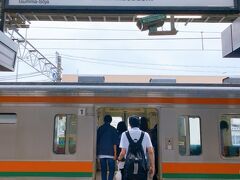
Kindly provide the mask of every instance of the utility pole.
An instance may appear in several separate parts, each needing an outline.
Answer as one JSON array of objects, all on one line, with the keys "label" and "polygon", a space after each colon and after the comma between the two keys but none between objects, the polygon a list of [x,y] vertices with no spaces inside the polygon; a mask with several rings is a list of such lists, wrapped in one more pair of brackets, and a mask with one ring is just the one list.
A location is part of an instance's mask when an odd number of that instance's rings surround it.
[{"label": "utility pole", "polygon": [[19,63],[20,59],[17,58],[16,61],[16,82],[18,82],[18,77],[19,71],[18,73],[19,69]]},{"label": "utility pole", "polygon": [[61,82],[62,78],[61,79],[62,72],[61,61],[61,57],[57,51],[56,53],[56,61],[57,65],[56,78],[56,82]]}]

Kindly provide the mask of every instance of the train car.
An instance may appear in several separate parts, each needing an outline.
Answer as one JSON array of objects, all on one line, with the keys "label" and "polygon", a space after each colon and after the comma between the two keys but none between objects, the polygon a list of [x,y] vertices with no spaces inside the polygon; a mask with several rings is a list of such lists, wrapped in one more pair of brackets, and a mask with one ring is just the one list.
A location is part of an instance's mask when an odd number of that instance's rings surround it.
[{"label": "train car", "polygon": [[120,121],[125,121],[128,125],[128,116],[135,115],[148,118],[149,130],[158,125],[158,178],[162,180],[187,179],[240,179],[240,86],[228,84],[159,84],[155,83],[141,84],[124,84],[98,83],[94,84],[60,83],[0,83],[0,179],[23,180],[51,180],[98,179],[99,170],[96,154],[96,130],[103,122],[103,117],[109,113],[113,118],[113,125]]}]

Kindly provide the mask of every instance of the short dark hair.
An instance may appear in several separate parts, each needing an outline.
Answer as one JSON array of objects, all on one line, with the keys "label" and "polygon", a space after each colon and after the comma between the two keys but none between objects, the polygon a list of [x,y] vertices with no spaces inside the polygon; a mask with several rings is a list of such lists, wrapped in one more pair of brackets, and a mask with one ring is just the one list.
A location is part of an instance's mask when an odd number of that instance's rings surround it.
[{"label": "short dark hair", "polygon": [[117,125],[117,131],[120,133],[124,133],[122,132],[127,131],[127,127],[124,121],[120,121]]},{"label": "short dark hair", "polygon": [[132,128],[135,127],[139,127],[140,125],[140,121],[138,116],[134,115],[135,116],[130,116],[129,119],[129,123]]},{"label": "short dark hair", "polygon": [[220,122],[220,129],[223,130],[224,129],[228,130],[229,127],[228,122],[227,122],[223,120],[223,121]]},{"label": "short dark hair", "polygon": [[140,130],[144,131],[148,131],[148,119],[145,117],[141,117],[140,122]]},{"label": "short dark hair", "polygon": [[112,117],[109,115],[105,115],[104,120],[105,123],[111,123],[112,121]]}]

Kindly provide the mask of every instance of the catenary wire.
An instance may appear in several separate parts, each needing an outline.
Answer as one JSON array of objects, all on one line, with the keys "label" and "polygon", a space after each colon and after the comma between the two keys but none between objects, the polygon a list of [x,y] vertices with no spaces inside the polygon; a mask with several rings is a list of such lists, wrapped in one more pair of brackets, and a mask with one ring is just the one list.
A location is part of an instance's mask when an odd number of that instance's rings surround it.
[{"label": "catenary wire", "polygon": [[[127,65],[125,64],[121,66],[138,69],[143,69],[156,70],[160,71],[158,70],[167,71],[178,71],[183,72],[181,71],[187,72],[185,71],[192,72],[202,72],[207,73],[205,72],[210,73],[217,73],[222,74],[222,71],[218,71],[220,72],[205,70],[207,71],[199,70],[189,70],[183,69],[185,70],[173,69],[165,69],[161,68],[147,67],[143,67],[139,66]],[[113,66],[119,67],[119,64],[115,63],[116,64],[112,63],[98,62],[91,60],[93,61],[89,60],[79,59],[72,58],[68,57],[70,58],[64,58],[66,59],[74,61],[80,61],[90,63],[97,64],[101,64]]]},{"label": "catenary wire", "polygon": [[[90,31],[88,30],[97,31],[127,31],[140,32],[140,30],[134,29],[136,30],[132,29],[117,29],[101,28],[83,28],[67,27],[52,27],[48,26],[50,27],[45,26],[39,27],[41,26],[33,26],[30,28],[41,29],[56,29],[63,30],[61,29],[74,30],[83,30],[83,31],[85,30]],[[180,33],[212,33],[217,34],[217,33],[221,34],[221,32],[207,31],[177,31]]]},{"label": "catenary wire", "polygon": [[28,40],[33,41],[37,40],[38,41],[160,41],[183,40],[215,40],[219,40],[222,38],[220,37],[203,37],[205,38],[197,37],[187,37],[183,38],[120,38],[122,39],[118,38],[28,38]]},{"label": "catenary wire", "polygon": [[[119,63],[124,64],[126,63],[131,64],[143,65],[156,66],[156,65],[159,66],[166,66],[177,67],[192,68],[224,68],[223,67],[220,66],[198,66],[194,65],[196,66],[190,65],[177,65],[167,64],[151,63],[143,63],[134,61],[116,60],[113,59],[109,60],[111,59],[94,58],[90,57],[74,56],[66,54],[62,54],[60,55],[64,58],[68,58],[83,59],[99,61],[101,62],[102,61],[106,62],[107,61]],[[225,68],[238,69],[240,69],[240,67],[232,66],[224,66],[224,67]]]},{"label": "catenary wire", "polygon": [[11,76],[12,77],[5,76],[7,77],[2,77],[1,76],[0,81],[12,80],[15,80],[16,78],[19,79],[30,78],[31,77],[42,76],[42,73],[41,75],[38,71],[37,73],[32,73],[28,75],[18,74],[17,76],[16,74]]},{"label": "catenary wire", "polygon": [[58,47],[50,48],[43,47],[40,47],[36,49],[49,50],[61,50],[74,51],[78,50],[77,51],[81,50],[84,51],[221,51],[221,49],[165,49],[155,48],[157,49],[151,48],[148,49],[144,48],[133,48],[129,49],[128,47],[128,49],[124,48],[62,48]]}]

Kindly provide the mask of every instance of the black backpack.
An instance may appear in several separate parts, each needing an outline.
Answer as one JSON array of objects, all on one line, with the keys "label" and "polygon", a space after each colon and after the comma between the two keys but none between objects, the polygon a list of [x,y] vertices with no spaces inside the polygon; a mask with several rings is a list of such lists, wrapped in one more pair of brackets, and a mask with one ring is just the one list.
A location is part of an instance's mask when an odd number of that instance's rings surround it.
[{"label": "black backpack", "polygon": [[127,131],[126,134],[127,137],[129,142],[129,145],[127,154],[124,167],[124,180],[142,180],[147,179],[148,168],[147,167],[147,163],[143,149],[142,144],[143,139],[144,135],[144,132],[141,132],[141,134],[140,139],[136,142],[134,142],[130,136],[129,131]]}]

